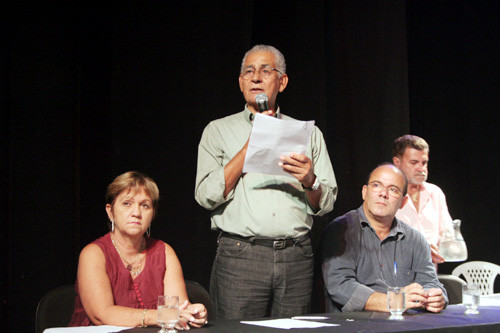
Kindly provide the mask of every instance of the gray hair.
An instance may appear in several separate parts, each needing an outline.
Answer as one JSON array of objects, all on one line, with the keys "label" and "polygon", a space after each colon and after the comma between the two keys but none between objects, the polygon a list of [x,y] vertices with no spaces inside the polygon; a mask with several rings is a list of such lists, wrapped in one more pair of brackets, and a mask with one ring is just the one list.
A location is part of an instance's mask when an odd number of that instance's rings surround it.
[{"label": "gray hair", "polygon": [[252,47],[249,51],[246,52],[242,60],[240,72],[242,72],[244,68],[247,56],[252,53],[255,52],[271,52],[275,57],[276,64],[276,68],[280,73],[280,77],[282,76],[281,75],[286,73],[286,66],[285,59],[283,55],[279,50],[272,46],[260,44],[261,45],[256,45]]}]

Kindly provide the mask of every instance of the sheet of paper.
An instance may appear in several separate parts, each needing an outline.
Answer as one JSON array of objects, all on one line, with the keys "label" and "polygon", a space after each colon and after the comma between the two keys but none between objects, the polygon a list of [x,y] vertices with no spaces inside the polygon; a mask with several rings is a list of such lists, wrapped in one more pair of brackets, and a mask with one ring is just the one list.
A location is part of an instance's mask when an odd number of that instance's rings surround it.
[{"label": "sheet of paper", "polygon": [[500,294],[491,294],[489,295],[482,295],[481,294],[479,307],[484,306],[500,306]]},{"label": "sheet of paper", "polygon": [[119,332],[125,330],[131,329],[131,327],[112,326],[108,325],[102,325],[100,326],[96,326],[74,327],[63,327],[51,328],[45,329],[43,333],[98,333],[102,333]]},{"label": "sheet of paper", "polygon": [[310,321],[303,320],[285,319],[274,319],[272,320],[250,321],[241,321],[241,323],[245,324],[261,326],[268,327],[284,329],[301,328],[314,328],[332,326],[341,326],[338,324],[325,323]]},{"label": "sheet of paper", "polygon": [[287,155],[292,152],[305,154],[314,125],[314,121],[283,120],[268,116],[259,114],[255,114],[253,125],[246,156],[243,168],[243,172],[256,172],[274,175],[283,175],[292,176],[282,170],[278,164],[282,155]]}]

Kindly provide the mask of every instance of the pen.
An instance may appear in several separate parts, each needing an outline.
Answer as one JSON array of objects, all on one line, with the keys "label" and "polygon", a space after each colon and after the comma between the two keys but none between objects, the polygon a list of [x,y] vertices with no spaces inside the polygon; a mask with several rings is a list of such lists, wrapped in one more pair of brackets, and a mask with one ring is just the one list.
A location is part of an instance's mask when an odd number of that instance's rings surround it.
[{"label": "pen", "polygon": [[394,261],[394,274],[397,275],[397,262]]},{"label": "pen", "polygon": [[330,317],[320,316],[295,316],[290,319],[299,320],[319,320],[330,319]]}]

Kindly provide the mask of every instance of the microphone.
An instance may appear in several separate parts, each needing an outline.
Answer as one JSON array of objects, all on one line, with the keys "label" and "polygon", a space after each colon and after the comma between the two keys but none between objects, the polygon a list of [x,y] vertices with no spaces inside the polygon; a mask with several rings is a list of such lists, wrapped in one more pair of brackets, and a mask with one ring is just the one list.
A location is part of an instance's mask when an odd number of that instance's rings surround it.
[{"label": "microphone", "polygon": [[268,106],[268,96],[264,93],[259,93],[255,98],[255,100],[259,108],[259,112],[267,111],[269,109]]}]

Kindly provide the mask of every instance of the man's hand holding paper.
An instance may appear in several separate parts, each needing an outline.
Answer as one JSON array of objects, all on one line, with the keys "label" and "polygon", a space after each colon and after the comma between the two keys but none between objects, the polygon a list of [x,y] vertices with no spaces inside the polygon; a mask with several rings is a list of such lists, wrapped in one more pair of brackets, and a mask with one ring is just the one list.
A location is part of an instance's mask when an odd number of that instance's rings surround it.
[{"label": "man's hand holding paper", "polygon": [[314,121],[282,120],[256,113],[243,168],[243,172],[256,172],[277,175],[283,175],[292,176],[298,179],[303,184],[314,180],[313,168],[311,160],[305,155],[306,149],[310,139],[311,133],[314,127]]}]

